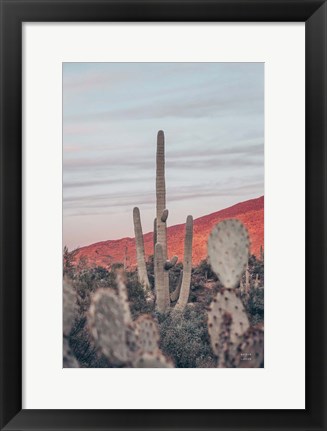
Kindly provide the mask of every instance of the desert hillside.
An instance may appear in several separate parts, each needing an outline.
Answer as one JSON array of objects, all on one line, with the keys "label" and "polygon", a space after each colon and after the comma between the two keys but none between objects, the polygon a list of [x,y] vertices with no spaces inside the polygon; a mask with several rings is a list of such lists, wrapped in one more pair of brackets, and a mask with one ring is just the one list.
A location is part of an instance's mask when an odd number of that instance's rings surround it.
[{"label": "desert hillside", "polygon": [[[251,243],[251,253],[259,257],[261,245],[264,249],[264,196],[242,202],[222,210],[201,217],[194,220],[193,255],[193,264],[196,265],[207,256],[207,238],[213,226],[222,220],[230,218],[236,218],[243,222],[249,232]],[[76,264],[82,257],[89,267],[100,266],[106,267],[112,263],[125,261],[128,267],[134,267],[136,263],[135,238],[123,238],[116,240],[108,240],[81,247],[76,255]],[[169,256],[178,255],[182,260],[183,254],[184,234],[185,224],[176,225],[168,227],[168,252]],[[153,232],[144,234],[145,252],[147,256],[153,255]]]}]

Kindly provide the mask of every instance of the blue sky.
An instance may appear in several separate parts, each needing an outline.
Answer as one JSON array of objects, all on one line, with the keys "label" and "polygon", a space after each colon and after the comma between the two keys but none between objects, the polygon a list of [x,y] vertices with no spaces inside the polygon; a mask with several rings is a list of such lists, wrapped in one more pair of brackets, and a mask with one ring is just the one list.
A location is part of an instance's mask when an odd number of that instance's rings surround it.
[{"label": "blue sky", "polygon": [[133,206],[140,206],[144,234],[152,229],[155,212],[155,159],[157,130],[164,129],[166,140],[166,171],[167,205],[169,212],[169,225],[185,222],[186,216],[191,213],[194,218],[214,212],[238,202],[263,195],[264,191],[264,63],[63,63],[63,224],[64,242],[70,249],[100,241],[134,235],[132,217]]}]

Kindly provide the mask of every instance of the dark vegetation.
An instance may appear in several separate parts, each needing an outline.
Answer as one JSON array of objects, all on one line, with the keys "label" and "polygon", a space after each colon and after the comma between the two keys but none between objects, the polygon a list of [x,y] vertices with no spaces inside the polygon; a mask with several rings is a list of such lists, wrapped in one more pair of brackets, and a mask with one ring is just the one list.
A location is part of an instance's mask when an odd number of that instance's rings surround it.
[{"label": "dark vegetation", "polygon": [[[129,302],[133,320],[142,314],[149,314],[156,318],[160,331],[160,348],[164,354],[173,359],[175,366],[180,368],[215,367],[215,357],[212,351],[207,326],[207,309],[214,296],[222,287],[207,261],[205,260],[192,269],[191,287],[188,306],[182,315],[175,315],[171,313],[165,316],[157,314],[152,303],[146,296],[142,287],[139,283],[136,270],[125,271]],[[86,259],[82,259],[76,267],[74,263],[74,252],[70,253],[64,248],[64,276],[72,283],[77,295],[78,312],[69,337],[69,345],[80,366],[97,368],[110,367],[107,359],[97,352],[94,346],[87,325],[87,315],[90,304],[91,295],[99,288],[117,289],[116,282],[116,272],[123,269],[123,264],[114,264],[107,268],[99,267],[89,268]],[[254,256],[250,256],[249,261],[249,285],[247,290],[242,290],[241,297],[252,326],[263,326],[264,316],[264,262]],[[173,290],[177,283],[182,265],[178,263],[170,272],[170,284]],[[147,264],[147,269],[152,289],[154,291],[153,257],[149,257]],[[245,281],[245,274],[242,281],[244,286]],[[260,281],[256,283],[256,278]]]}]

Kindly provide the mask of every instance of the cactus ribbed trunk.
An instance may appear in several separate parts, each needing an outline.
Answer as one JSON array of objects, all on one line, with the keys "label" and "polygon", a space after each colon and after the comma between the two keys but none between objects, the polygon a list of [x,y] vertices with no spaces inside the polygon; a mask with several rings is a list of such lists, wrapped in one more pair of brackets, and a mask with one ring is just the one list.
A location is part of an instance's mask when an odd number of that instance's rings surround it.
[{"label": "cactus ribbed trunk", "polygon": [[193,230],[193,218],[190,214],[187,218],[186,225],[185,233],[184,248],[183,275],[181,289],[178,301],[175,308],[176,311],[183,311],[187,304],[189,296],[191,279],[192,263],[192,252]]},{"label": "cactus ribbed trunk", "polygon": [[164,278],[165,274],[164,265],[163,249],[161,244],[157,243],[155,247],[155,259],[154,266],[155,276],[156,298],[156,305],[158,313],[165,313],[167,308],[166,301],[165,288],[164,284],[165,282]]},{"label": "cactus ribbed trunk", "polygon": [[142,285],[146,291],[150,290],[150,285],[147,273],[145,259],[144,242],[142,228],[139,208],[135,207],[133,211],[133,216],[135,236],[137,261],[138,277],[139,281]]},{"label": "cactus ribbed trunk", "polygon": [[[156,206],[157,234],[157,244],[160,244],[162,249],[163,266],[167,259],[167,243],[166,220],[168,215],[166,211],[166,197],[165,174],[165,148],[164,135],[163,131],[159,131],[157,137],[156,171]],[[163,307],[163,313],[170,306],[169,283],[169,275],[167,271],[164,271],[163,278],[163,285],[156,283],[156,290],[157,298],[160,297],[164,304]],[[166,217],[162,217],[164,213]]]},{"label": "cactus ribbed trunk", "polygon": [[154,222],[153,239],[153,255],[155,255],[155,246],[157,242],[157,220],[155,217]]}]

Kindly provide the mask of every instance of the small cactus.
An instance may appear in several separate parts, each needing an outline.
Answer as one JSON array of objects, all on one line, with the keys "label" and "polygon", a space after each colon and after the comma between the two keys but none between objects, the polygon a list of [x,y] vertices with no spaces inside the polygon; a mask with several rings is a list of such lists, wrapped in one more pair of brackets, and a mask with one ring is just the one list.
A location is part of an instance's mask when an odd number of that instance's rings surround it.
[{"label": "small cactus", "polygon": [[247,230],[241,222],[235,219],[231,219],[229,220],[225,220],[217,224],[213,229],[208,240],[208,251],[209,259],[212,269],[214,270],[224,287],[230,289],[238,287],[242,275],[247,265],[249,253],[249,236]]},{"label": "small cactus", "polygon": [[150,285],[147,273],[145,260],[144,241],[141,222],[139,207],[135,207],[133,211],[133,215],[134,227],[136,247],[137,262],[138,276],[140,284],[142,285],[147,292],[150,290]]},{"label": "small cactus", "polygon": [[128,301],[128,295],[126,286],[125,281],[125,276],[122,272],[118,272],[116,277],[116,281],[118,289],[118,296],[120,300],[120,303],[123,309],[123,315],[124,323],[127,327],[132,321],[132,319]]},{"label": "small cactus", "polygon": [[184,250],[183,272],[183,276],[181,288],[179,298],[177,303],[175,307],[175,311],[183,311],[187,304],[189,296],[191,279],[192,265],[192,252],[193,230],[193,218],[190,214],[187,218],[185,231]]}]

